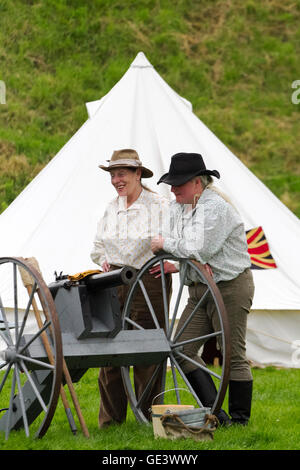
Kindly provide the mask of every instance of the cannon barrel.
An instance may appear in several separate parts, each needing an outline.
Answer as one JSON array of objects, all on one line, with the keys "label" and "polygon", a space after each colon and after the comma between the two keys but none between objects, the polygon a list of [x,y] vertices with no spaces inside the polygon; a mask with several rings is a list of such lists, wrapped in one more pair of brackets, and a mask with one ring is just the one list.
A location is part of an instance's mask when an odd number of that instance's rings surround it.
[{"label": "cannon barrel", "polygon": [[126,266],[122,268],[105,273],[94,274],[88,277],[83,281],[87,286],[92,287],[113,287],[124,284],[131,284],[135,280],[136,276],[136,269]]},{"label": "cannon barrel", "polygon": [[124,267],[105,273],[94,274],[83,277],[77,281],[71,280],[72,276],[63,276],[55,281],[49,284],[48,287],[54,299],[60,288],[68,289],[75,284],[79,285],[85,285],[91,288],[99,288],[101,289],[110,288],[122,285],[127,285],[131,284],[136,279],[137,273],[135,269],[128,266],[124,266]]}]

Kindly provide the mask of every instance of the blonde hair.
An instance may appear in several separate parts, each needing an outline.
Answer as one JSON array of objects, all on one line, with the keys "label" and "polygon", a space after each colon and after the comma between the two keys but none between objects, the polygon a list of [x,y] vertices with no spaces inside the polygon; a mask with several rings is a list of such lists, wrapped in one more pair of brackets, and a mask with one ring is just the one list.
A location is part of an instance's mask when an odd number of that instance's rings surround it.
[{"label": "blonde hair", "polygon": [[143,189],[152,193],[158,194],[156,192],[146,186],[141,182],[141,185]]},{"label": "blonde hair", "polygon": [[[140,181],[141,186],[143,189],[152,193],[155,193],[156,195],[155,191],[154,191],[143,184],[142,179],[142,175]],[[135,171],[138,169],[130,167],[128,168],[127,169],[133,172],[137,172]]]},{"label": "blonde hair", "polygon": [[207,188],[215,192],[227,202],[233,206],[236,209],[234,205],[228,196],[219,189],[214,184],[213,178],[209,175],[199,175],[194,178],[200,178],[203,188],[203,190]]}]

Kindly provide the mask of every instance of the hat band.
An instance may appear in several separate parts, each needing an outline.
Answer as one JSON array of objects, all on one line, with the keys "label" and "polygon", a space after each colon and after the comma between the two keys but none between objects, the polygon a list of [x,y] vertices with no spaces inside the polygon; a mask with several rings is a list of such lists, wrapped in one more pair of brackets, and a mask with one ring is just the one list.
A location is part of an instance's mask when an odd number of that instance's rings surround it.
[{"label": "hat band", "polygon": [[113,161],[109,161],[109,167],[116,166],[120,166],[124,165],[126,166],[131,165],[129,166],[137,167],[142,166],[142,162],[138,160],[128,159],[118,159],[120,160]]}]

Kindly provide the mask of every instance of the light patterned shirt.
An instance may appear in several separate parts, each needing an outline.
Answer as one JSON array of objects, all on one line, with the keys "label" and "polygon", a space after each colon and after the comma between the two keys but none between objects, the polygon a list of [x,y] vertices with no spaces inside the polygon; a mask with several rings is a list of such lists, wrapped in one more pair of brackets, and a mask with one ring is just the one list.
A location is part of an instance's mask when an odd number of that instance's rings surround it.
[{"label": "light patterned shirt", "polygon": [[94,262],[101,266],[106,261],[110,264],[118,266],[122,266],[126,265],[138,269],[142,267],[144,263],[154,256],[150,248],[151,238],[161,232],[163,220],[169,208],[169,201],[165,198],[156,193],[143,189],[139,197],[130,207],[126,208],[126,197],[117,197],[110,202],[104,214],[103,218],[99,221],[91,257]]},{"label": "light patterned shirt", "polygon": [[[231,280],[236,277],[251,265],[243,222],[235,208],[221,197],[217,192],[207,188],[202,193],[194,209],[188,205],[180,204],[172,201],[170,205],[169,219],[166,219],[162,234],[165,239],[163,249],[179,258],[187,258],[196,260],[203,264],[208,263],[212,269],[215,282]],[[187,277],[187,284],[198,281],[195,271],[189,270]]]}]

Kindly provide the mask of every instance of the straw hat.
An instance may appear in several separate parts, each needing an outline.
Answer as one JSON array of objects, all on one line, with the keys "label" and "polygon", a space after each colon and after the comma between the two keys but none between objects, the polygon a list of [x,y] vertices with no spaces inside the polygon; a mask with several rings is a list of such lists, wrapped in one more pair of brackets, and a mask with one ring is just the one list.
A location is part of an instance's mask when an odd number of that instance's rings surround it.
[{"label": "straw hat", "polygon": [[106,171],[110,171],[113,169],[120,167],[141,168],[142,172],[141,177],[145,178],[149,178],[153,176],[153,172],[142,165],[142,162],[140,161],[138,153],[132,149],[123,149],[121,150],[114,151],[112,156],[110,160],[107,160],[109,166],[99,165],[99,169],[100,168]]}]

